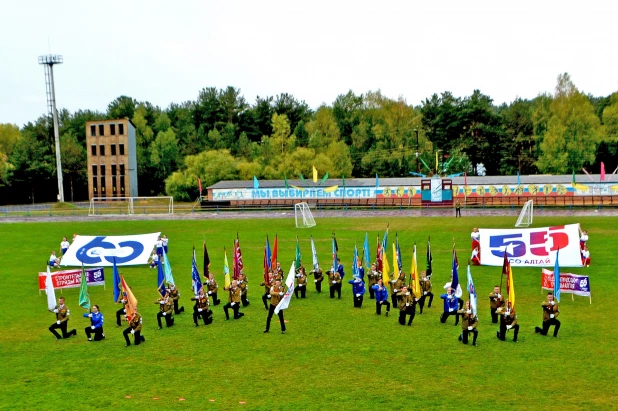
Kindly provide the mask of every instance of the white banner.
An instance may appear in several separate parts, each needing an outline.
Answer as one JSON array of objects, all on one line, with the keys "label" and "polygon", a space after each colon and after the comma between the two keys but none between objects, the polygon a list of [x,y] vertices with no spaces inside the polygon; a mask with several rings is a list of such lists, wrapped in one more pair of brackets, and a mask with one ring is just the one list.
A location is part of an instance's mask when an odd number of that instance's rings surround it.
[{"label": "white banner", "polygon": [[505,249],[511,266],[531,267],[554,266],[555,262],[556,251],[560,249],[559,258],[559,266],[564,267],[582,267],[579,240],[579,223],[561,226],[520,229],[479,229],[480,237],[481,265],[502,266]]},{"label": "white banner", "polygon": [[285,280],[285,283],[288,289],[283,297],[275,309],[275,314],[278,314],[280,311],[288,308],[294,288],[295,270],[295,265],[293,261],[290,270]]},{"label": "white banner", "polygon": [[118,236],[77,236],[61,260],[61,266],[109,266],[113,266],[113,258],[115,257],[118,266],[138,265],[147,264],[160,233],[151,233],[149,234]]}]

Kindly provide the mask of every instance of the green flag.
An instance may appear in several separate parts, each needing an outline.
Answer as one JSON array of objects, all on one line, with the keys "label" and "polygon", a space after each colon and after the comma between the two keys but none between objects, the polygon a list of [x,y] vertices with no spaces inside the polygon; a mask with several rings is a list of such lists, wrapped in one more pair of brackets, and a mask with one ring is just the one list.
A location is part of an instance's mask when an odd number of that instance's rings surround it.
[{"label": "green flag", "polygon": [[322,184],[328,179],[329,175],[330,174],[326,173],[318,185],[319,187]]},{"label": "green flag", "polygon": [[302,174],[301,172],[299,175],[300,179],[304,182],[306,182],[306,181],[303,175]]},{"label": "green flag", "polygon": [[86,309],[90,309],[90,301],[87,282],[86,275],[83,264],[82,266],[81,281],[80,287],[79,304],[82,308]]},{"label": "green flag", "polygon": [[297,270],[300,268],[301,264],[301,253],[299,244],[298,239],[298,237],[296,237],[296,252],[295,265],[295,269]]},{"label": "green flag", "polygon": [[287,190],[289,189],[289,185],[287,179],[286,175],[285,177],[284,175],[284,179],[285,189]]}]

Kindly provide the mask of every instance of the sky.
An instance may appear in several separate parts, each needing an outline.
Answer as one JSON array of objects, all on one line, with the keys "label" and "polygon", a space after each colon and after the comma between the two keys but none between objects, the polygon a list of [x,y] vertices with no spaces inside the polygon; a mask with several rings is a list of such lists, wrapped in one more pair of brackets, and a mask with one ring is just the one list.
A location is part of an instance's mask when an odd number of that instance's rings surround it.
[{"label": "sky", "polygon": [[402,97],[415,107],[435,93],[450,91],[456,96],[468,96],[476,89],[493,98],[495,104],[510,103],[516,98],[533,98],[542,92],[553,93],[558,75],[567,71],[579,90],[599,97],[618,91],[618,23],[618,2],[614,1],[439,1],[316,1],[307,2],[258,0],[196,1],[56,1],[24,0],[3,4],[0,22],[0,123],[13,123],[21,126],[47,113],[44,68],[38,64],[38,55],[61,54],[65,63],[54,67],[57,106],[68,110],[89,109],[105,112],[109,103],[122,94],[165,108],[171,104],[195,99],[203,87],[237,87],[251,105],[256,98],[288,92],[314,109],[351,90],[357,94],[378,90],[390,98]]}]

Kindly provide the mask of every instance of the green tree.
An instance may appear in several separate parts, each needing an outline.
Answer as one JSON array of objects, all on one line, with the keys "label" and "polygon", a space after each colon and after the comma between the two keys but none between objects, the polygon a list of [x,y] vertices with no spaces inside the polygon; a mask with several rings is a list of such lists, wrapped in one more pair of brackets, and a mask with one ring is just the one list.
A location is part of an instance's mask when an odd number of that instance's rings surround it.
[{"label": "green tree", "polygon": [[134,117],[138,104],[136,100],[130,97],[124,95],[117,98],[108,105],[107,114],[108,119],[122,119],[127,118],[131,119]]},{"label": "green tree", "polygon": [[156,194],[164,192],[165,188],[165,179],[177,168],[179,152],[176,136],[172,129],[168,129],[167,131],[162,131],[158,133],[156,139],[152,142],[150,150],[150,161],[154,169],[153,175],[155,182],[160,184]]},{"label": "green tree", "polygon": [[13,124],[0,124],[0,187],[9,184],[14,165],[9,160],[9,159],[13,152],[15,145],[19,143],[22,139],[22,135],[18,127]]},{"label": "green tree", "polygon": [[64,180],[65,181],[68,176],[71,202],[74,201],[75,182],[81,183],[81,190],[83,194],[85,185],[87,186],[86,174],[86,151],[83,144],[80,144],[76,136],[70,132],[67,132],[60,137],[60,147]]},{"label": "green tree", "polygon": [[549,109],[550,115],[546,132],[540,145],[541,154],[536,164],[542,173],[565,174],[574,169],[579,169],[586,165],[594,162],[596,150],[601,138],[600,122],[594,111],[593,106],[585,95],[578,91],[567,72],[558,76],[558,82],[553,100]]}]

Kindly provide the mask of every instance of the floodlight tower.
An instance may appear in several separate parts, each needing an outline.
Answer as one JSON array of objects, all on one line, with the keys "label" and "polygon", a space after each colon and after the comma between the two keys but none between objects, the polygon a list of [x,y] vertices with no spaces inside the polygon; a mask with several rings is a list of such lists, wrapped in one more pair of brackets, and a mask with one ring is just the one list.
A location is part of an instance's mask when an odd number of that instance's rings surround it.
[{"label": "floodlight tower", "polygon": [[51,55],[39,56],[38,59],[39,64],[45,65],[45,76],[47,100],[48,109],[53,121],[55,143],[57,168],[58,188],[58,201],[64,202],[63,180],[62,173],[59,135],[58,118],[56,106],[54,81],[53,74],[53,64],[63,64],[63,57],[60,55]]}]

